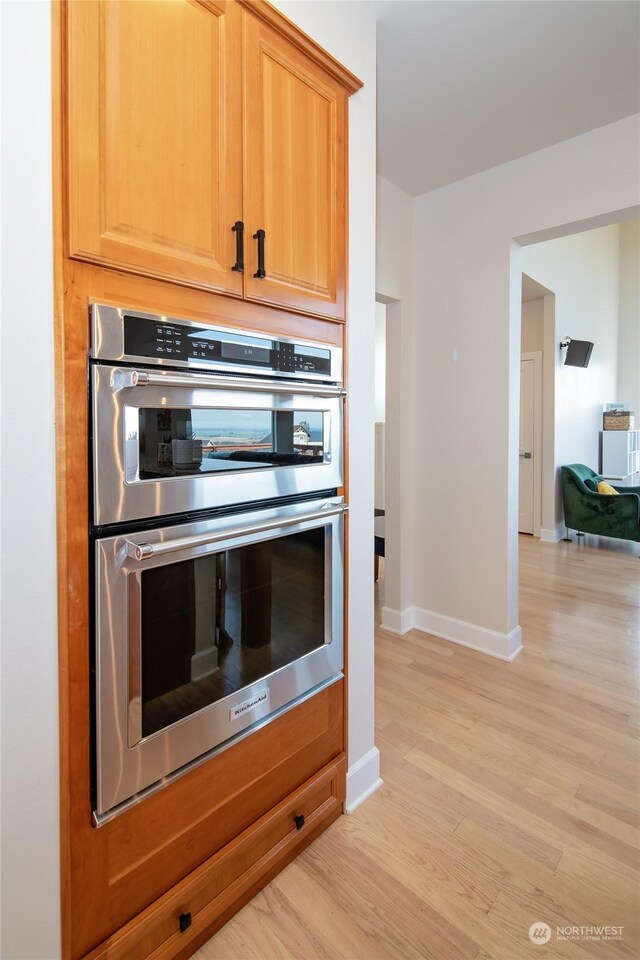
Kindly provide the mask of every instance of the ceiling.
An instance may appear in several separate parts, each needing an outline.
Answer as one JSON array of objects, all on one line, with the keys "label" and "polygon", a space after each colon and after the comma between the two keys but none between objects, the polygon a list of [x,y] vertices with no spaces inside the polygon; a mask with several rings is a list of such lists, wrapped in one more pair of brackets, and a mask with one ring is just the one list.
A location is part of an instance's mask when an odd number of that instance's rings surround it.
[{"label": "ceiling", "polygon": [[378,173],[413,196],[469,176],[640,111],[640,4],[634,0],[365,0],[378,19]]}]

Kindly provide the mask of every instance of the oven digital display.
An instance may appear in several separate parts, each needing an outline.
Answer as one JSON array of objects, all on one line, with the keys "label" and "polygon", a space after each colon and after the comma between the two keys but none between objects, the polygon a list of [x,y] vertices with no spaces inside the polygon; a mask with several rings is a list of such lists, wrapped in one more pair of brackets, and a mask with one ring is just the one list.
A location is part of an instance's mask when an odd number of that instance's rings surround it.
[{"label": "oven digital display", "polygon": [[265,348],[237,343],[221,342],[221,358],[245,362],[267,364],[271,364],[271,351]]}]

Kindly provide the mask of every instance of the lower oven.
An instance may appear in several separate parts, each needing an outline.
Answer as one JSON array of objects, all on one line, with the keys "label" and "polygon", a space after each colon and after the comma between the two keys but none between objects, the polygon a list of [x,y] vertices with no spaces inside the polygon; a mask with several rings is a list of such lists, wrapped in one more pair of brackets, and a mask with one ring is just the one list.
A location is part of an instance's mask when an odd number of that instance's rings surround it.
[{"label": "lower oven", "polygon": [[343,533],[345,505],[341,496],[256,508],[186,523],[178,521],[156,528],[96,537],[94,544],[95,590],[96,751],[94,819],[98,825],[155,789],[340,678],[343,665]]}]

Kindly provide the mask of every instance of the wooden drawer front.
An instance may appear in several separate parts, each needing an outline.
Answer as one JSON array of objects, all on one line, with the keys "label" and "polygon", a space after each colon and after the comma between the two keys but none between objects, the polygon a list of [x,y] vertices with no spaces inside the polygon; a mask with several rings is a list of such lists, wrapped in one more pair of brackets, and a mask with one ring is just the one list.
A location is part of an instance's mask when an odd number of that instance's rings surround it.
[{"label": "wooden drawer front", "polygon": [[[346,762],[343,757],[326,767],[239,836],[87,956],[85,960],[169,960],[180,955],[186,956],[212,934],[281,868],[340,814],[345,794]],[[179,916],[191,913],[191,925],[182,933],[179,927]],[[304,815],[304,824],[299,830],[294,819]]]},{"label": "wooden drawer front", "polygon": [[343,682],[338,682],[145,801],[101,829],[109,829],[109,930],[117,929],[241,833],[343,751],[342,713]]}]

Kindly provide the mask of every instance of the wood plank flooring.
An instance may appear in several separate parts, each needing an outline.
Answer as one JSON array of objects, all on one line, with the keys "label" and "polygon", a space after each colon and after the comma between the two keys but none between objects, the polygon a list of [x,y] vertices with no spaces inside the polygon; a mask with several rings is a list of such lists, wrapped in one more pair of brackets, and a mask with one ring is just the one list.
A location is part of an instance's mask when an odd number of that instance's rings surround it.
[{"label": "wood plank flooring", "polygon": [[[381,752],[384,787],[351,816],[342,817],[196,954],[197,960],[473,960],[527,960],[531,958],[640,958],[638,845],[639,821],[638,676],[640,569],[637,545],[588,538],[583,542],[548,544],[522,536],[520,614],[526,650],[510,665],[414,631],[402,638],[377,629],[377,742]],[[556,927],[622,926],[621,940],[558,938]],[[546,946],[529,941],[529,926],[541,922],[550,925],[553,934]],[[384,589],[383,578],[376,589],[380,599]]]}]

